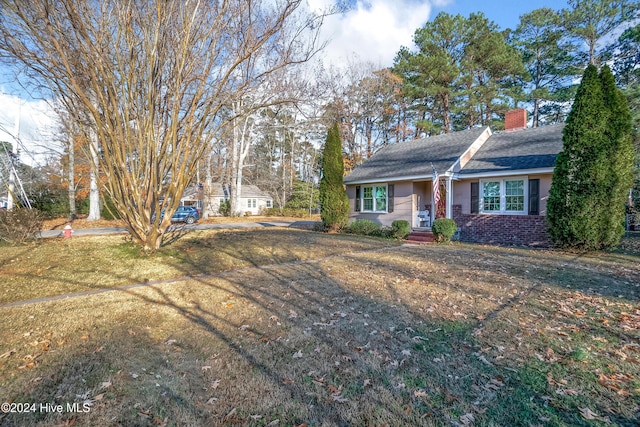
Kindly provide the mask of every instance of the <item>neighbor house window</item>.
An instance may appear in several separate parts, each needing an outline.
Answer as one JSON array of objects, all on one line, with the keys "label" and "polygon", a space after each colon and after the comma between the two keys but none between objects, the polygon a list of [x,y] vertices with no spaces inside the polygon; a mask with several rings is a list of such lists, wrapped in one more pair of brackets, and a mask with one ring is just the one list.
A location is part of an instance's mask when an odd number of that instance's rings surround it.
[{"label": "neighbor house window", "polygon": [[250,208],[256,208],[257,206],[257,200],[255,199],[247,199],[247,207]]},{"label": "neighbor house window", "polygon": [[525,213],[525,179],[500,179],[502,180],[481,181],[481,193],[480,208],[483,213]]},{"label": "neighbor house window", "polygon": [[381,186],[366,186],[362,188],[362,212],[387,212],[387,188],[386,184]]},{"label": "neighbor house window", "polygon": [[266,208],[272,208],[272,201],[270,200],[266,200]]}]

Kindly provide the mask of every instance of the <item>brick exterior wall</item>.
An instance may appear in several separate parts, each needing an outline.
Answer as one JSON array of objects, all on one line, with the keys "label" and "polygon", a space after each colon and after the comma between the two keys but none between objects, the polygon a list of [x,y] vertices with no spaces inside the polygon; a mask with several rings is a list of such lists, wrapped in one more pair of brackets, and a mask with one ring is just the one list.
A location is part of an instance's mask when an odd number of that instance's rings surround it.
[{"label": "brick exterior wall", "polygon": [[460,229],[460,240],[468,242],[491,244],[535,246],[546,247],[551,245],[546,228],[545,216],[513,215],[463,214],[461,205],[453,205],[453,218]]}]

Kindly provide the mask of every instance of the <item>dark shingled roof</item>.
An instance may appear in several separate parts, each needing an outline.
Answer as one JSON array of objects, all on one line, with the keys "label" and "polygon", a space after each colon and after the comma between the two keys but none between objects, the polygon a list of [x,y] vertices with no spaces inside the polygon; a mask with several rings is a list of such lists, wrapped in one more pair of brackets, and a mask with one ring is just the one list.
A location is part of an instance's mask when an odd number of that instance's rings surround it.
[{"label": "dark shingled roof", "polygon": [[482,146],[471,159],[460,171],[461,176],[468,174],[494,172],[522,170],[554,167],[557,154],[563,149],[562,138],[563,124],[552,125],[515,131],[502,132],[493,134]]},{"label": "dark shingled roof", "polygon": [[438,173],[442,173],[449,169],[470,146],[487,128],[473,128],[473,129],[446,134],[389,145],[376,153],[369,159],[357,167],[343,179],[345,183],[383,181],[396,178],[409,177],[432,177],[432,163]]}]

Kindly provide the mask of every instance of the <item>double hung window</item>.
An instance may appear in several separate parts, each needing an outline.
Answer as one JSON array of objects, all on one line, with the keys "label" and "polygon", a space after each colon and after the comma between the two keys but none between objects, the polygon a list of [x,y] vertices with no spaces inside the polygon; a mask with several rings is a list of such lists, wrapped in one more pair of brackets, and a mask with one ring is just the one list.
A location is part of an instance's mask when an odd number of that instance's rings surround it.
[{"label": "double hung window", "polygon": [[493,180],[481,181],[480,185],[481,193],[480,208],[482,213],[499,213],[522,214],[526,213],[525,201],[526,197],[525,190],[525,179],[502,179],[500,180]]}]

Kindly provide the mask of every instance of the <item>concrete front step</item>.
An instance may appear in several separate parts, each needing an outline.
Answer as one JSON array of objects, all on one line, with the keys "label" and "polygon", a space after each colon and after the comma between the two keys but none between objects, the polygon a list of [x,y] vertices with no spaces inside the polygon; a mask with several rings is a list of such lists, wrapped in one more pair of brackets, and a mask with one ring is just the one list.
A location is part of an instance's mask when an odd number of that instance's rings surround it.
[{"label": "concrete front step", "polygon": [[418,244],[431,243],[435,241],[434,234],[430,231],[412,231],[406,239],[406,243],[413,244]]}]

